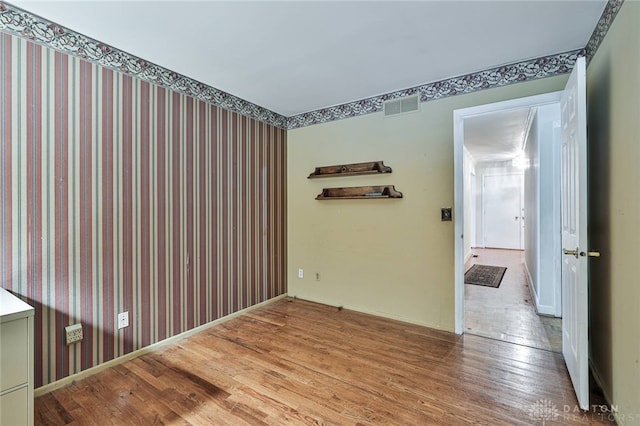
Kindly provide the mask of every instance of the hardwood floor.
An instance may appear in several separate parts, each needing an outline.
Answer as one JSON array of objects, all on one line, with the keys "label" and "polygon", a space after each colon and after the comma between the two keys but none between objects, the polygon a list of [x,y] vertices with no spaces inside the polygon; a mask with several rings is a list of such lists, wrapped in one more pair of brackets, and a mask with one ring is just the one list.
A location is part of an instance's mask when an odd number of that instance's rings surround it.
[{"label": "hardwood floor", "polygon": [[475,285],[465,285],[465,331],[469,333],[542,349],[562,352],[562,319],[538,315],[527,284],[523,252],[518,250],[484,249],[473,249],[473,253],[479,257],[469,259],[465,266],[465,271],[474,264],[479,264],[508,267],[499,288],[494,288]]},{"label": "hardwood floor", "polygon": [[[493,425],[544,424],[607,424],[607,413],[575,412],[576,402],[561,354],[470,335],[459,335],[294,299],[283,299],[121,364],[35,399],[35,424],[56,425],[154,424],[249,425],[309,424],[360,425],[489,424]],[[593,393],[591,404],[604,404],[602,398]]]}]

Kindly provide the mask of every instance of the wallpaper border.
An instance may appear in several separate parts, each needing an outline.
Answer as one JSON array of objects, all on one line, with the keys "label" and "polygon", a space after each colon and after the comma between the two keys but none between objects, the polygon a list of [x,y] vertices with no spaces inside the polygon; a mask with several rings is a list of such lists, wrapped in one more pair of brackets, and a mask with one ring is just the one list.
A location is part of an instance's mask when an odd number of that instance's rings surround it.
[{"label": "wallpaper border", "polygon": [[288,130],[357,116],[382,111],[384,102],[392,99],[419,94],[421,103],[442,98],[484,90],[521,82],[551,77],[571,72],[578,57],[585,56],[588,63],[596,52],[625,0],[608,0],[601,16],[586,46],[582,49],[542,57],[525,61],[513,63],[477,72],[459,76],[381,95],[312,111],[289,117],[287,125]]},{"label": "wallpaper border", "polygon": [[148,82],[159,85],[284,129],[288,130],[382,111],[384,102],[391,99],[418,94],[422,102],[533,80],[556,76],[570,72],[579,56],[586,56],[588,63],[596,52],[625,0],[609,0],[586,46],[582,49],[546,56],[504,65],[481,71],[458,76],[376,96],[287,117],[165,68],[63,27],[5,2],[0,2],[0,30],[19,36],[52,48],[136,77]]},{"label": "wallpaper border", "polygon": [[388,100],[418,94],[421,102],[425,102],[502,86],[564,74],[571,71],[578,57],[582,55],[582,50],[572,51],[501,66],[482,71],[434,82],[369,98],[309,112],[289,117],[288,122],[288,130],[357,116],[382,111],[384,102]]},{"label": "wallpaper border", "polygon": [[625,0],[608,0],[607,4],[587,44],[584,49],[587,62],[590,62],[606,35],[622,5]]},{"label": "wallpaper border", "polygon": [[105,67],[175,91],[283,129],[286,129],[287,118],[279,114],[233,95],[133,55],[64,27],[5,2],[0,2],[0,30]]}]

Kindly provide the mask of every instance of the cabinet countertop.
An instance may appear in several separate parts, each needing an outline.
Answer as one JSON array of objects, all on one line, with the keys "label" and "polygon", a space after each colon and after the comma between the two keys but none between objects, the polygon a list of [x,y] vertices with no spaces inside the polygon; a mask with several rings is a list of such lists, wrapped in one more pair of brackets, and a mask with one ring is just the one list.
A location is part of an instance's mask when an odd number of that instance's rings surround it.
[{"label": "cabinet countertop", "polygon": [[0,290],[0,323],[6,322],[34,315],[34,308],[9,292],[1,287]]}]

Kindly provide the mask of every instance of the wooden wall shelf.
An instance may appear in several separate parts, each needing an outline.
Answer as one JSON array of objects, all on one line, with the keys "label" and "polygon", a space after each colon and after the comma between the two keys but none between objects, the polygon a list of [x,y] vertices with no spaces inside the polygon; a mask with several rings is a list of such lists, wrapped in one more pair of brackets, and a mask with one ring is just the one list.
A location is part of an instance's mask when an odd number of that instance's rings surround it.
[{"label": "wooden wall shelf", "polygon": [[394,185],[385,185],[383,186],[364,186],[356,187],[334,188],[324,188],[322,192],[316,198],[316,200],[358,199],[368,199],[391,198],[402,198],[403,194],[395,189]]},{"label": "wooden wall shelf", "polygon": [[382,161],[375,161],[371,162],[357,163],[349,164],[328,166],[316,167],[314,171],[308,177],[309,179],[330,177],[363,175],[367,174],[390,173],[392,172],[391,167],[385,166]]}]

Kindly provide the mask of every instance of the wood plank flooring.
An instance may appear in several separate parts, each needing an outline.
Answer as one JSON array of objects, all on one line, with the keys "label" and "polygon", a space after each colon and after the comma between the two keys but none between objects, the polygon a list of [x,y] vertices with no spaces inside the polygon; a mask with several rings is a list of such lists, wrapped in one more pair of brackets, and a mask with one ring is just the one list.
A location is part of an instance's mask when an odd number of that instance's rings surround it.
[{"label": "wood plank flooring", "polygon": [[[561,354],[470,335],[458,336],[450,333],[294,299],[283,299],[116,366],[37,398],[35,402],[35,424],[50,425],[144,425],[174,424],[179,425],[269,425],[292,424],[370,425],[485,424],[497,425],[544,424],[608,424],[607,412],[574,412],[577,405]],[[602,398],[593,393],[591,404],[604,404]]]},{"label": "wood plank flooring", "polygon": [[479,257],[469,259],[465,266],[465,271],[475,264],[479,264],[508,267],[499,288],[495,288],[465,284],[465,329],[467,333],[558,352],[562,352],[562,319],[538,315],[528,286],[524,264],[524,252],[519,250],[487,249],[474,249],[471,251]]}]

